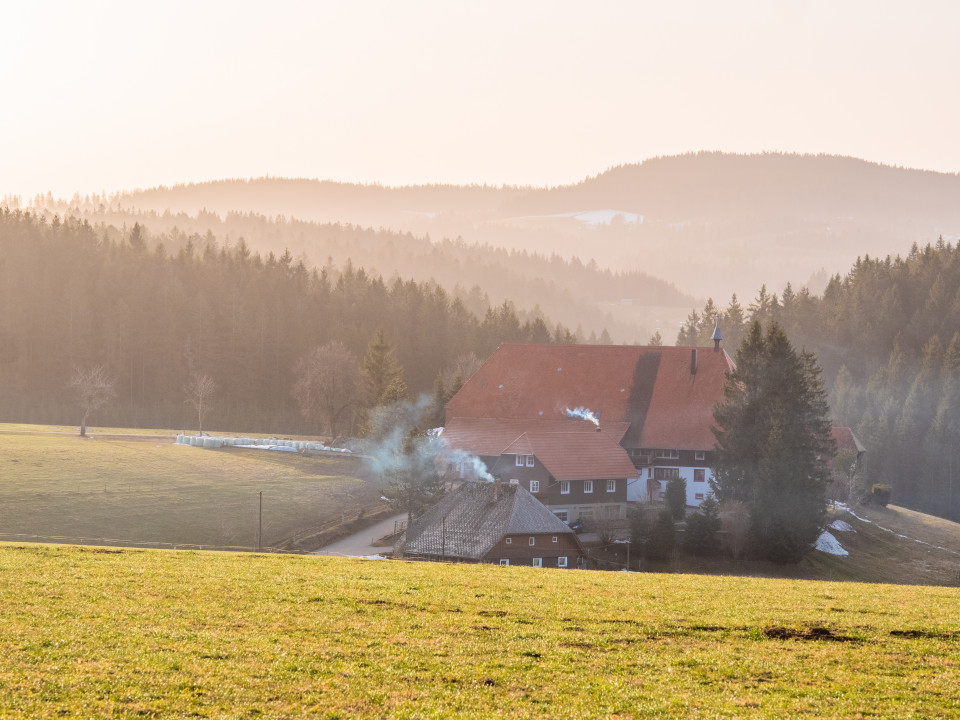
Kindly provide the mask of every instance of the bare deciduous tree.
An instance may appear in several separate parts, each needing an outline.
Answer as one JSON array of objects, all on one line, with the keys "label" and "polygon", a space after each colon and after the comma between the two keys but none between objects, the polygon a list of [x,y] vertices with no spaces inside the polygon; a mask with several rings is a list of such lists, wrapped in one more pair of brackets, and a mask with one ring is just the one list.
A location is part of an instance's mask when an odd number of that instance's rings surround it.
[{"label": "bare deciduous tree", "polygon": [[74,389],[82,415],[80,427],[80,435],[86,437],[86,424],[90,415],[115,397],[114,381],[102,364],[86,369],[75,366],[69,385]]},{"label": "bare deciduous tree", "polygon": [[340,432],[351,429],[360,398],[362,381],[358,359],[342,342],[332,341],[315,349],[297,364],[297,378],[293,391],[304,417],[320,417],[331,437],[337,437]]},{"label": "bare deciduous tree", "polygon": [[193,406],[198,415],[199,433],[203,435],[203,422],[204,418],[211,408],[210,400],[216,389],[216,385],[210,374],[202,372],[192,372],[188,382],[184,388],[187,398],[186,402]]}]

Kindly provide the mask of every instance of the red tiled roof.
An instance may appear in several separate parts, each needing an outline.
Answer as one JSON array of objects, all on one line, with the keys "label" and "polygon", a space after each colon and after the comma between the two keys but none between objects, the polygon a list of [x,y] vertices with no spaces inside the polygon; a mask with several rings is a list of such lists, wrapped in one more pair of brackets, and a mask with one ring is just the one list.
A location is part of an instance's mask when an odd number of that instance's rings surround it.
[{"label": "red tiled roof", "polygon": [[556,480],[613,479],[637,477],[638,473],[624,448],[608,435],[602,432],[527,432],[503,452],[514,454],[533,454]]},{"label": "red tiled roof", "polygon": [[712,409],[722,399],[725,374],[733,369],[733,362],[725,351],[714,352],[712,348],[696,349],[697,371],[691,374],[692,348],[675,347],[503,344],[447,404],[447,417],[451,424],[465,418],[508,420],[564,420],[566,408],[586,407],[598,416],[601,428],[628,423],[630,428],[621,439],[625,447],[684,449],[708,449],[714,446]]},{"label": "red tiled roof", "polygon": [[837,445],[837,450],[850,450],[856,453],[864,452],[865,448],[849,427],[832,427],[831,434]]},{"label": "red tiled roof", "polygon": [[[441,436],[449,447],[466,451],[476,455],[489,456],[498,456],[528,431],[570,433],[596,435],[596,427],[588,421],[573,419],[534,420],[461,417],[450,419],[447,423]],[[615,442],[619,442],[629,427],[629,423],[603,423],[603,432]],[[529,450],[521,454],[533,454]]]}]

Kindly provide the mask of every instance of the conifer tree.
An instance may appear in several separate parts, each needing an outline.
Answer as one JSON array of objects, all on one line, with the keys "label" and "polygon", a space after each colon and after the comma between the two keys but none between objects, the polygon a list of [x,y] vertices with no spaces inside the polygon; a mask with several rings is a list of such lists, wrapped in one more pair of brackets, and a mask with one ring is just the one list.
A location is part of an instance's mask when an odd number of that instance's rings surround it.
[{"label": "conifer tree", "polygon": [[372,408],[391,403],[406,398],[407,388],[403,378],[403,371],[395,355],[392,346],[387,342],[384,328],[379,328],[369,344],[363,362],[367,407]]},{"label": "conifer tree", "polygon": [[825,509],[825,491],[829,478],[828,462],[835,452],[835,444],[832,438],[825,392],[816,360],[812,353],[795,351],[780,326],[773,322],[765,336],[755,320],[737,354],[735,371],[729,374],[724,388],[725,400],[715,408],[717,455],[712,486],[719,500],[744,501],[749,508],[753,546],[761,556],[778,562],[796,562],[810,550],[821,530]]},{"label": "conifer tree", "polygon": [[746,320],[744,310],[737,297],[736,293],[733,293],[731,300],[726,310],[722,315],[722,331],[724,338],[724,343],[729,353],[734,354],[739,346],[743,336]]},{"label": "conifer tree", "polygon": [[665,495],[665,501],[666,505],[671,511],[673,519],[677,521],[683,520],[686,512],[686,480],[679,476],[670,479],[667,484]]}]

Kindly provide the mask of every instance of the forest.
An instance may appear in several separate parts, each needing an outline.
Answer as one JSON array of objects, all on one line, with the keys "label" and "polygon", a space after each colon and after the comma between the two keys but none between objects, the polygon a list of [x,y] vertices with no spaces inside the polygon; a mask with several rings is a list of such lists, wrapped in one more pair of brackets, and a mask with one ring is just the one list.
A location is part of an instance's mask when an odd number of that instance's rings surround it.
[{"label": "forest", "polygon": [[701,312],[692,311],[676,343],[707,345],[718,313],[727,349],[733,355],[749,319],[780,323],[794,345],[816,353],[827,383],[834,424],[851,427],[867,449],[860,485],[887,484],[893,487],[893,503],[960,521],[960,247],[940,239],[934,245],[913,246],[906,257],[860,258],[846,275],[833,275],[821,297],[788,285],[779,297],[763,288],[746,308],[734,297],[725,310],[717,307],[710,300]]},{"label": "forest", "polygon": [[[322,433],[331,429],[320,413],[303,414],[296,387],[316,350],[337,341],[360,368],[381,329],[385,347],[401,367],[405,395],[434,394],[439,402],[474,365],[503,341],[610,342],[608,333],[585,335],[536,313],[518,311],[509,300],[493,304],[479,289],[457,296],[434,282],[382,277],[353,264],[312,266],[289,253],[254,253],[241,238],[230,243],[210,233],[150,233],[138,224],[123,229],[69,217],[63,220],[7,208],[0,212],[0,420],[79,424],[79,411],[69,385],[74,369],[105,365],[115,381],[116,398],[90,421],[97,425],[193,428],[197,419],[185,397],[187,384],[198,372],[211,376],[217,386],[207,426],[240,431]],[[830,277],[821,296],[789,285],[778,295],[763,287],[751,301],[741,303],[735,295],[725,308],[709,300],[701,311],[692,311],[675,342],[708,345],[718,315],[727,349],[733,356],[749,320],[780,323],[795,347],[814,351],[823,370],[835,424],[851,426],[867,449],[861,484],[891,484],[895,503],[938,515],[960,519],[960,247],[941,238],[936,244],[913,247],[905,257],[859,258],[847,274]],[[640,342],[671,342],[670,332]]]},{"label": "forest", "polygon": [[[226,219],[236,213],[298,221],[295,228],[263,227],[264,232],[211,227],[218,238],[244,236],[253,250],[298,253],[301,238],[308,246],[327,233],[306,228],[306,223],[389,229],[398,245],[409,246],[411,240],[461,238],[470,246],[486,246],[597,263],[601,268],[640,270],[695,296],[694,306],[708,297],[748,296],[764,283],[779,290],[789,281],[820,294],[828,277],[867,252],[880,257],[905,251],[913,241],[925,243],[941,234],[953,242],[960,236],[960,175],[887,166],[850,157],[775,153],[745,154],[697,152],[617,166],[577,183],[552,187],[511,187],[430,185],[395,187],[298,178],[229,179],[57,200],[50,195],[30,198],[33,209],[87,217],[92,223],[147,224],[152,231],[163,232],[164,217],[186,229],[180,216]],[[497,302],[509,297],[521,308],[527,307],[519,292],[502,294],[495,284],[504,280],[491,272],[460,282],[479,284]],[[547,297],[540,303],[547,314],[598,332],[603,328],[552,306]],[[582,222],[575,215],[589,210],[608,212],[608,222]],[[395,269],[371,257],[361,262],[389,276]],[[313,263],[322,265],[328,256],[320,247],[305,250]],[[617,332],[608,322],[607,327],[618,341],[646,340]],[[617,222],[618,213],[637,213],[640,222]],[[633,288],[646,289],[651,283],[639,277]],[[401,268],[400,276],[428,280]],[[138,212],[157,214],[157,219],[133,216]],[[524,274],[518,271],[512,279],[524,284]],[[577,297],[578,289],[556,283]],[[434,278],[441,283],[449,276],[439,272]],[[11,208],[24,200],[7,198]],[[417,248],[417,258],[429,258]],[[624,292],[615,299],[635,296]]]},{"label": "forest", "polygon": [[[67,204],[51,200],[33,213],[45,215],[50,222],[54,216],[84,218],[114,241],[122,240],[136,223],[149,244],[162,241],[169,251],[181,247],[190,236],[215,237],[220,246],[230,246],[242,239],[251,251],[280,256],[288,252],[307,266],[343,267],[349,262],[389,281],[397,277],[440,284],[452,297],[459,297],[475,314],[484,315],[487,305],[510,301],[520,313],[542,314],[561,319],[573,328],[582,327],[585,336],[607,330],[616,341],[644,341],[661,323],[675,328],[689,307],[700,299],[640,269],[616,270],[601,267],[586,257],[562,257],[548,248],[544,253],[466,241],[454,231],[442,239],[379,227],[364,227],[336,222],[323,223],[250,212],[227,211],[223,217],[203,209],[192,214],[109,207],[92,198],[76,199]],[[591,249],[582,245],[581,254]]]},{"label": "forest", "polygon": [[112,239],[104,229],[73,218],[47,220],[27,212],[0,209],[0,421],[79,424],[82,417],[70,384],[76,370],[104,366],[114,382],[116,398],[90,419],[93,425],[195,429],[198,417],[190,406],[187,386],[197,374],[207,375],[217,384],[206,426],[237,431],[317,434],[325,430],[322,416],[303,412],[294,390],[309,356],[318,348],[337,341],[360,363],[376,340],[401,369],[405,395],[437,393],[441,399],[451,384],[504,341],[577,341],[575,333],[562,325],[549,326],[542,315],[521,318],[508,301],[488,308],[479,316],[434,283],[398,279],[388,282],[348,263],[343,269],[310,268],[287,253],[263,257],[240,242],[228,248],[211,235],[185,237],[181,246],[170,249],[157,237],[148,243],[140,226],[135,224],[121,239]]}]

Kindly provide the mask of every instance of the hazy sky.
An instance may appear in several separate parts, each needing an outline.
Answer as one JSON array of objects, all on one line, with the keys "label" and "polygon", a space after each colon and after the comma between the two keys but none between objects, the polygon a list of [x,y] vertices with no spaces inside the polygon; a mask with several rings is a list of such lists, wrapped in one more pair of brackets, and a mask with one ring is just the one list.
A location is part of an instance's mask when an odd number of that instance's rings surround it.
[{"label": "hazy sky", "polygon": [[25,195],[51,190],[58,196],[230,177],[291,176],[400,184],[425,182],[559,184],[578,180],[618,164],[701,149],[749,152],[769,150],[847,154],[885,163],[952,172],[960,171],[960,7],[956,1],[702,2],[396,2],[172,2],[63,2],[26,0],[4,3],[0,50],[0,192]]}]

